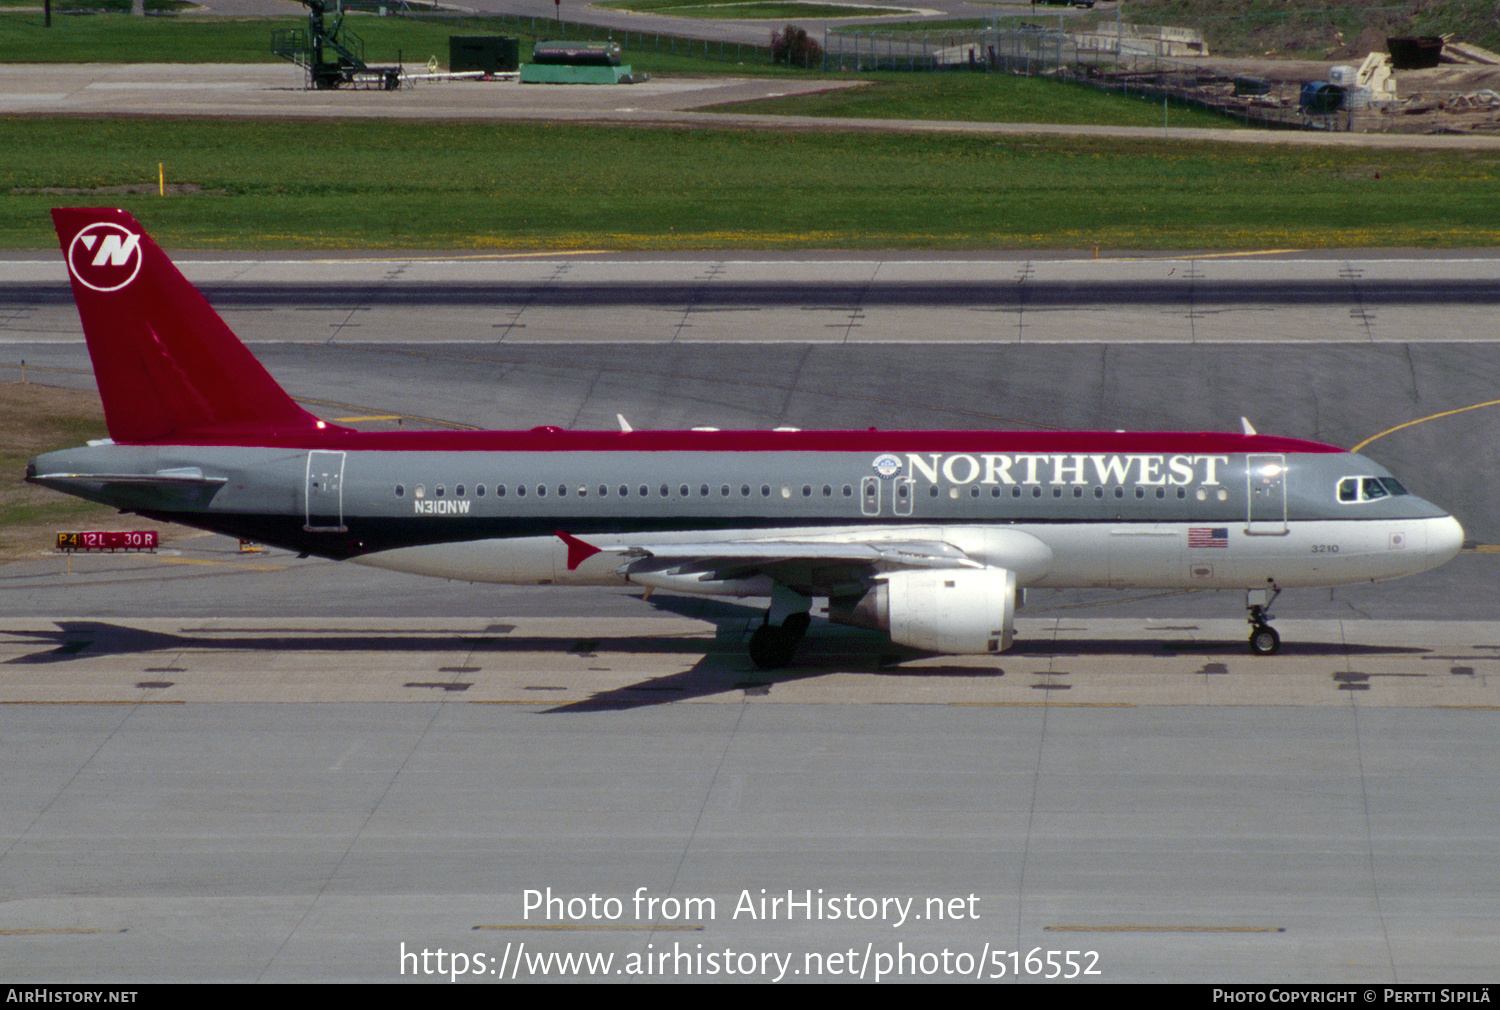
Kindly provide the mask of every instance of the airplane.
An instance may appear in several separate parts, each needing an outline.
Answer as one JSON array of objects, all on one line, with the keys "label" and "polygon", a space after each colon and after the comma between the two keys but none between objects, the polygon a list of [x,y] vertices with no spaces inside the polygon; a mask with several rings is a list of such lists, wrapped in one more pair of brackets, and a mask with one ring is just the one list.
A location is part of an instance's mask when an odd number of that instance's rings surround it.
[{"label": "airplane", "polygon": [[134,513],[313,555],[405,572],[482,583],[637,586],[686,593],[771,597],[764,620],[748,639],[749,658],[762,669],[788,665],[809,625],[813,599],[827,597],[830,621],[885,631],[898,644],[942,654],[995,654],[1010,648],[1024,590],[1081,587],[1245,590],[1251,652],[1268,656],[1281,647],[1268,610],[1281,589],[1379,581],[1429,570],[1455,557],[1464,539],[1459,522],[1365,457],[1315,442],[1243,432],[1008,431],[635,431],[621,418],[619,431],[357,431],[319,419],[293,401],[127,211],[59,208],[53,215],[102,400],[110,438],[32,459],[27,481]]}]

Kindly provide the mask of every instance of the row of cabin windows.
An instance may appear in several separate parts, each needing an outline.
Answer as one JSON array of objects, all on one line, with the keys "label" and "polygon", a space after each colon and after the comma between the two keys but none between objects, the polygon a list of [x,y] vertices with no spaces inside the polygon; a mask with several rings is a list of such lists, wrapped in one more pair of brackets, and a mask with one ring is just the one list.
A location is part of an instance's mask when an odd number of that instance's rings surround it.
[{"label": "row of cabin windows", "polygon": [[[433,498],[447,498],[446,484],[437,484],[432,489]],[[896,495],[904,501],[909,495],[909,484],[899,483],[896,487]],[[690,497],[693,490],[690,485],[682,484],[675,489],[679,497]],[[758,491],[762,498],[773,497],[773,485],[761,484]],[[533,491],[538,498],[549,495],[549,485],[537,484]],[[672,497],[673,487],[663,483],[658,489],[658,497]],[[697,488],[699,497],[708,498],[713,494],[709,485],[703,484]],[[731,485],[723,484],[718,489],[719,498],[732,497]],[[1033,484],[1030,497],[1037,499],[1044,497],[1045,488]],[[779,497],[790,498],[794,495],[790,484],[779,487]],[[1065,487],[1052,486],[1051,497],[1058,500],[1065,496]],[[414,498],[426,498],[426,486],[418,484],[413,488]],[[1010,497],[1017,499],[1023,497],[1023,487],[1014,484],[1010,489]],[[1071,498],[1083,499],[1085,489],[1080,486],[1071,486]],[[574,493],[579,497],[588,497],[591,489],[586,485],[578,485]],[[949,486],[948,497],[957,500],[962,495],[960,486]],[[741,497],[752,497],[752,485],[742,484],[738,489]],[[833,485],[821,486],[821,497],[832,498],[835,493]],[[486,485],[478,484],[474,486],[474,497],[483,498],[487,493]],[[979,499],[982,492],[980,485],[969,485],[969,497]],[[458,483],[453,490],[455,497],[466,497],[466,484]],[[509,492],[507,485],[494,485],[496,497],[506,497]],[[1147,498],[1147,488],[1137,486],[1133,495],[1138,501]],[[1096,500],[1105,498],[1105,487],[1093,486],[1092,495]],[[558,484],[555,491],[558,497],[570,495],[569,485]],[[630,497],[631,487],[623,484],[617,487],[618,497]],[[814,497],[813,485],[803,485],[800,492],[803,498]],[[1201,486],[1196,492],[1197,501],[1207,501],[1210,492]],[[853,498],[853,487],[845,483],[840,491],[843,498]],[[516,497],[527,497],[527,485],[517,485],[513,490]],[[638,485],[638,497],[649,497],[652,489],[647,485]],[[990,486],[990,498],[1002,498],[1002,486]],[[599,497],[607,497],[611,494],[609,486],[601,484],[596,490]],[[1167,488],[1157,487],[1153,496],[1159,500],[1167,499]],[[1125,488],[1116,485],[1112,496],[1119,500],[1125,498]],[[1227,490],[1219,487],[1213,495],[1220,501],[1228,499]],[[940,486],[931,485],[928,496],[935,498],[942,496]],[[1179,500],[1187,499],[1187,489],[1178,487],[1174,496]],[[404,497],[406,492],[404,483],[394,487],[396,497]]]},{"label": "row of cabin windows", "polygon": [[[506,485],[495,485],[493,490],[496,497],[505,497],[512,492],[520,498],[528,495],[527,485],[518,485],[511,489]],[[565,497],[572,493],[579,497],[588,497],[591,492],[588,485],[579,485],[571,493],[568,485],[558,484],[555,490],[556,496]],[[693,494],[693,488],[685,483],[676,487],[676,495],[687,498]],[[432,488],[432,497],[447,498],[446,484],[438,484]],[[674,488],[663,483],[658,489],[659,497],[665,498],[673,496]],[[413,496],[419,499],[427,497],[426,486],[420,484],[413,487]],[[731,485],[725,484],[718,487],[718,495],[726,499],[733,494]],[[550,493],[548,485],[538,484],[533,491],[537,497],[545,497]],[[653,493],[649,485],[639,485],[635,493],[641,497],[649,497]],[[616,491],[618,497],[629,497],[632,493],[631,486],[621,484]],[[709,498],[713,492],[708,484],[698,486],[697,492],[700,497]],[[771,497],[773,493],[772,485],[764,484],[759,487],[760,497]],[[833,485],[823,485],[820,492],[824,498],[832,498],[835,492]],[[779,488],[780,498],[791,498],[793,493],[790,485],[784,485]],[[597,489],[598,497],[608,497],[611,493],[610,486],[600,484]],[[486,484],[474,485],[475,497],[486,497]],[[466,484],[454,485],[454,497],[465,497]],[[804,485],[800,494],[807,499],[814,495],[814,486]],[[740,485],[739,494],[743,497],[751,497],[752,485]],[[404,497],[407,492],[405,484],[397,484],[394,489],[396,497]],[[842,498],[853,497],[853,487],[845,484],[842,488]]]}]

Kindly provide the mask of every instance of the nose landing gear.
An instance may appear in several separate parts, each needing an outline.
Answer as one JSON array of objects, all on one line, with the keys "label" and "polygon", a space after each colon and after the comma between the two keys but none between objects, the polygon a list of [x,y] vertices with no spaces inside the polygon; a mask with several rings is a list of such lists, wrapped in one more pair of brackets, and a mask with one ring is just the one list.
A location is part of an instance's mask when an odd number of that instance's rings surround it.
[{"label": "nose landing gear", "polygon": [[1247,590],[1247,619],[1251,627],[1249,642],[1250,651],[1256,655],[1273,655],[1280,651],[1280,637],[1277,631],[1270,626],[1271,617],[1269,613],[1271,606],[1281,591],[1274,580],[1267,579],[1270,589]]}]

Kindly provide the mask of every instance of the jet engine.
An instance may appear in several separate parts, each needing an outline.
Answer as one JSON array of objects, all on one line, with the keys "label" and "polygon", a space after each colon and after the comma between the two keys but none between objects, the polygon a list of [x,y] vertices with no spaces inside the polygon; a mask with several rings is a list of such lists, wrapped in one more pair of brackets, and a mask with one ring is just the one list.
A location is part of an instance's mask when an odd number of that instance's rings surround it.
[{"label": "jet engine", "polygon": [[984,654],[1005,651],[1012,643],[1018,584],[1013,570],[995,567],[978,568],[906,570],[884,574],[864,596],[830,599],[829,618],[834,622],[887,631],[894,643],[945,654]]}]

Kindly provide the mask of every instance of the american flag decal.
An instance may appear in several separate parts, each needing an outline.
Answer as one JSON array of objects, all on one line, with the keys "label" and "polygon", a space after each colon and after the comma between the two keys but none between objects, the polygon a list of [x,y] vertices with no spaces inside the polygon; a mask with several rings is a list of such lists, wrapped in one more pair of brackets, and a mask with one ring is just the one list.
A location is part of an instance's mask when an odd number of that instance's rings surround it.
[{"label": "american flag decal", "polygon": [[1228,529],[1223,527],[1215,528],[1208,528],[1188,528],[1188,547],[1193,548],[1228,548]]}]

